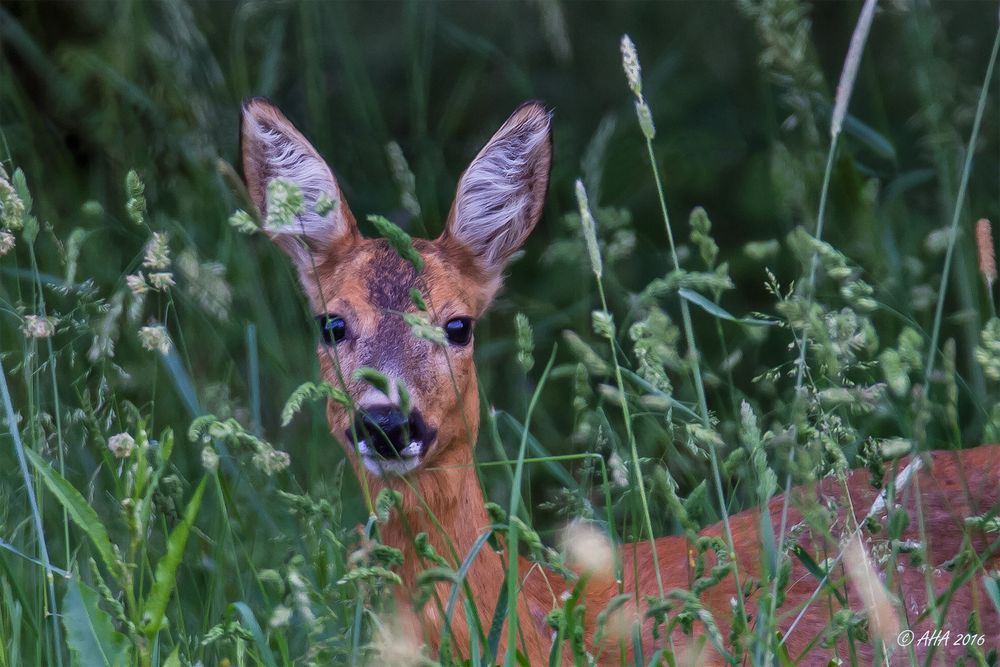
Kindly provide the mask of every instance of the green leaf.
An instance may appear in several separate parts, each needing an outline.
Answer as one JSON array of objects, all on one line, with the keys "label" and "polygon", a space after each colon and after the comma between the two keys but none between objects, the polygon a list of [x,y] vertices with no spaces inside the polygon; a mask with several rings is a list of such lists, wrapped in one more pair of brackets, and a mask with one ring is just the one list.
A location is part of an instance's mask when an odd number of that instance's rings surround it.
[{"label": "green leaf", "polygon": [[737,318],[721,307],[698,293],[686,288],[680,288],[678,291],[681,297],[698,306],[710,314],[718,318],[750,326],[774,326],[779,323],[775,321],[753,318]]},{"label": "green leaf", "polygon": [[75,524],[85,532],[93,543],[105,566],[117,576],[120,569],[118,560],[115,556],[107,531],[96,512],[80,492],[78,491],[37,453],[26,447],[25,453],[49,490],[59,501]]},{"label": "green leaf", "polygon": [[802,546],[798,545],[794,545],[791,549],[791,553],[799,560],[809,573],[813,575],[823,586],[826,591],[836,596],[841,605],[847,606],[847,601],[841,591],[831,585],[829,578],[829,573],[820,566]]},{"label": "green leaf", "polygon": [[852,136],[879,156],[895,163],[897,159],[897,154],[891,142],[884,136],[854,116],[846,115],[843,127],[845,134]]},{"label": "green leaf", "polygon": [[109,667],[124,667],[130,664],[130,646],[125,636],[114,630],[110,615],[98,606],[99,597],[97,592],[82,584],[74,577],[67,580],[67,590],[63,599],[62,618],[67,634],[67,642],[72,659],[70,664],[81,667],[92,667],[102,665]]},{"label": "green leaf", "polygon": [[983,585],[998,613],[1000,613],[1000,585],[996,579],[987,575],[983,575]]},{"label": "green leaf", "polygon": [[230,605],[230,613],[238,614],[241,625],[245,628],[250,631],[258,650],[259,655],[264,664],[268,667],[277,667],[275,659],[268,644],[265,636],[259,624],[250,608],[243,602],[237,602]]},{"label": "green leaf", "polygon": [[506,617],[508,591],[508,587],[505,579],[501,587],[492,619],[487,639],[486,655],[484,657],[485,664],[493,664],[498,653],[499,644]]},{"label": "green leaf", "polygon": [[172,651],[163,664],[162,667],[182,667],[179,657],[179,646],[175,646],[174,650]]},{"label": "green leaf", "polygon": [[176,575],[187,543],[191,528],[197,516],[206,484],[206,478],[202,478],[185,510],[183,520],[172,530],[167,543],[167,551],[157,564],[154,582],[146,602],[143,614],[143,630],[149,638],[154,637],[160,630],[168,602],[176,584]]}]

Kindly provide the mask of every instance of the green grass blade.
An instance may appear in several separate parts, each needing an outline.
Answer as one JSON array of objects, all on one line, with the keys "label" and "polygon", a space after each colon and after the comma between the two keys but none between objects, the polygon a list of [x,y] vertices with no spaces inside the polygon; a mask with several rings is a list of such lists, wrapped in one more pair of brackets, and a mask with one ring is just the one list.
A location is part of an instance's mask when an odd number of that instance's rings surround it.
[{"label": "green grass blade", "polygon": [[1000,584],[998,584],[997,579],[987,575],[983,575],[983,584],[991,600],[999,615],[1000,613]]},{"label": "green grass blade", "polygon": [[498,652],[499,644],[506,615],[508,592],[508,588],[505,581],[500,590],[496,606],[488,635],[487,646],[488,653],[485,658],[485,662],[491,665],[495,663],[495,658]]},{"label": "green grass blade", "polygon": [[779,323],[775,321],[747,317],[741,318],[734,316],[717,304],[709,300],[702,295],[687,288],[681,288],[679,291],[680,296],[690,302],[698,306],[710,314],[720,319],[726,320],[750,326],[775,326]]},{"label": "green grass blade", "polygon": [[[510,667],[514,664],[517,655],[516,646],[518,622],[517,599],[518,569],[518,533],[516,523],[511,520],[508,531],[508,567],[506,587],[507,591],[508,641],[504,665]],[[521,494],[521,486],[528,439],[528,431],[533,413],[552,368],[556,357],[557,347],[553,346],[552,352],[529,404],[514,475],[514,480],[511,493],[511,504],[508,516],[512,518],[517,516]]]},{"label": "green grass blade", "polygon": [[125,636],[114,630],[110,615],[99,607],[99,597],[97,593],[79,581],[75,576],[67,580],[67,589],[63,601],[63,621],[67,635],[67,641],[72,657],[72,664],[87,667],[102,665],[109,667],[123,667],[130,664],[130,646]]},{"label": "green grass blade", "polygon": [[25,453],[49,490],[66,510],[75,524],[87,534],[105,565],[116,577],[119,573],[118,562],[115,556],[111,542],[106,529],[97,513],[80,492],[61,475],[38,454],[32,450],[26,448]]},{"label": "green grass blade", "polygon": [[231,605],[231,611],[238,615],[241,625],[249,631],[253,637],[254,644],[256,645],[259,655],[266,667],[277,667],[277,664],[269,646],[266,638],[253,612],[247,604],[243,602],[237,602]]},{"label": "green grass blade", "polygon": [[[41,563],[47,570],[51,570],[51,563],[48,552],[41,514],[37,501],[33,482],[28,467],[27,456],[35,453],[23,445],[7,382],[5,369],[0,355],[0,392],[3,398],[4,411],[27,495],[37,539]],[[51,607],[52,629],[58,665],[62,666],[62,642],[59,629],[57,602],[53,580],[47,577],[47,591]]]},{"label": "green grass blade", "polygon": [[172,531],[167,543],[167,551],[157,564],[154,583],[146,602],[143,615],[144,633],[151,639],[159,632],[169,599],[176,586],[176,576],[188,539],[192,527],[199,510],[207,478],[203,478],[196,489],[185,510],[183,519]]},{"label": "green grass blade", "polygon": [[[479,536],[466,556],[456,574],[455,580],[446,606],[445,617],[445,627],[440,640],[443,642],[450,632],[451,628],[451,620],[455,605],[457,601],[459,593],[471,567],[483,547],[489,539],[492,533],[491,531],[487,531]],[[470,632],[470,636],[477,634]],[[470,624],[469,627],[474,627],[474,624]],[[470,651],[470,655],[475,652]]]},{"label": "green grass blade", "polygon": [[791,552],[807,570],[811,574],[816,578],[820,586],[829,593],[834,594],[841,605],[847,605],[847,601],[842,592],[829,583],[829,573],[821,568],[810,555],[800,545],[796,545],[791,548]]},{"label": "green grass blade", "polygon": [[975,117],[966,150],[960,183],[953,211],[948,244],[938,292],[938,296],[927,359],[925,365],[924,386],[927,387],[934,371],[938,353],[938,346],[952,262],[957,241],[960,221],[965,202],[975,148],[979,140],[979,135],[995,64],[1000,46],[1000,27],[995,34],[993,46],[980,91]]}]

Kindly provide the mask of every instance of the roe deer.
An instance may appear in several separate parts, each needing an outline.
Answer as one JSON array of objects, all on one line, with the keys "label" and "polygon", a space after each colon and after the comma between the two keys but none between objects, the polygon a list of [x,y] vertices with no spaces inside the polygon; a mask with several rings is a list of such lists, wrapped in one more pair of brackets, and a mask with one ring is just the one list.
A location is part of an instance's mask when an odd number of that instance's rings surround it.
[{"label": "roe deer", "polygon": [[[266,218],[268,183],[284,178],[300,187],[306,204],[293,225],[266,231],[292,259],[321,330],[318,352],[323,379],[350,395],[354,411],[330,400],[326,410],[329,426],[361,480],[375,493],[388,486],[402,494],[402,508],[382,528],[382,541],[405,553],[398,596],[406,608],[420,571],[434,563],[422,563],[414,545],[415,535],[426,532],[430,544],[456,568],[491,524],[472,460],[481,413],[473,355],[473,328],[499,289],[504,262],[521,246],[541,216],[551,165],[550,114],[537,102],[522,104],[485,145],[462,175],[443,233],[435,240],[413,241],[423,261],[421,270],[399,256],[385,239],[363,239],[330,168],[302,134],[270,103],[257,97],[244,102],[241,133],[243,167],[249,195]],[[924,568],[900,556],[901,571],[892,573],[892,593],[899,597],[894,611],[918,638],[927,627],[968,633],[970,612],[977,613],[984,653],[1000,643],[1000,623],[981,576],[999,565],[997,537],[963,525],[962,517],[995,512],[1000,496],[1000,446],[918,456],[897,479],[898,501],[915,517],[918,487],[922,515]],[[874,659],[871,642],[824,646],[818,640],[841,605],[829,591],[808,606],[819,581],[793,556],[793,566],[776,619],[791,657],[803,664],[827,664],[835,650],[869,664]],[[886,500],[869,484],[869,473],[852,471],[843,484],[828,480],[792,491],[797,496],[854,510],[831,513],[832,529],[812,532],[807,528],[791,538],[818,562],[840,551],[827,535],[848,533],[860,523],[886,523]],[[650,543],[621,545],[622,581],[593,577],[586,589],[586,643],[599,664],[619,664],[632,656],[633,640],[609,639],[606,646],[595,646],[596,616],[619,591],[634,593],[630,614],[645,612],[645,596],[658,591]],[[730,517],[742,590],[738,592],[732,574],[702,594],[701,604],[713,617],[723,638],[728,638],[736,596],[743,595],[752,630],[758,602],[769,586],[747,586],[749,578],[760,577],[762,509]],[[544,619],[572,584],[521,558],[518,649],[532,665],[547,665],[553,636]],[[482,624],[489,628],[505,577],[501,555],[487,546],[474,559],[466,577]],[[692,587],[691,543],[684,536],[662,537],[655,543],[665,590]],[[429,603],[403,620],[435,651],[445,623],[439,607]],[[415,337],[402,316],[416,311],[410,290],[421,293],[430,323],[444,330],[444,345]],[[838,568],[831,570],[832,583],[852,610],[862,610],[868,599],[858,582],[844,579]],[[952,597],[944,618],[920,618],[930,594],[941,595],[959,574],[966,579]],[[467,657],[471,642],[461,603],[450,621],[453,651]],[[377,391],[354,375],[362,367],[375,368],[392,382],[389,392]],[[889,639],[890,662],[910,662],[909,649],[924,657],[932,648],[925,643],[904,648]],[[654,642],[651,619],[645,619],[639,643],[646,661],[664,641]],[[870,550],[884,553],[890,547],[885,530],[860,532]],[[666,645],[689,653],[702,644],[675,628]],[[969,544],[980,556],[947,569],[940,567]],[[777,530],[784,496],[778,496],[766,508]],[[704,663],[721,663],[722,655],[709,645],[698,658]],[[960,656],[966,647],[938,644],[937,655]],[[315,211],[322,194],[337,203],[326,215]],[[901,540],[922,540],[914,519]],[[449,599],[452,583],[435,584],[440,601]],[[792,505],[787,526],[795,526],[804,518]],[[705,637],[701,618],[694,625],[694,638]],[[703,536],[721,536],[720,525],[703,530]],[[408,389],[401,400],[398,384]]]}]

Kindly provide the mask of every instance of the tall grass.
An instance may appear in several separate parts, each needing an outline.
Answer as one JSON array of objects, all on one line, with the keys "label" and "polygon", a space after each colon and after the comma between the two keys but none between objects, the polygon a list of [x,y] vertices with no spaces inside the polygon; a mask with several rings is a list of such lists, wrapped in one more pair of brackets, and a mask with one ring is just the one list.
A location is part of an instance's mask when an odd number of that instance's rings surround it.
[{"label": "tall grass", "polygon": [[[646,542],[656,557],[651,602],[620,586],[598,629],[641,664],[678,664],[693,657],[674,644],[675,633],[704,632],[731,664],[795,664],[786,640],[806,610],[795,609],[789,629],[781,607],[793,558],[813,575],[809,606],[836,603],[830,572],[851,554],[832,550],[813,559],[792,549],[788,494],[775,540],[762,543],[759,574],[728,565],[688,588],[672,589],[659,567],[657,535],[687,535],[692,568],[735,551],[730,518],[797,484],[844,478],[849,467],[891,468],[900,453],[1000,440],[1000,332],[990,283],[975,276],[973,222],[996,217],[998,154],[993,69],[1000,40],[995,9],[981,5],[806,5],[790,0],[702,6],[571,4],[548,0],[525,5],[80,3],[57,17],[51,4],[0,6],[0,224],[0,461],[7,464],[0,480],[0,665],[144,665],[517,664],[519,553],[562,577],[568,556],[554,536],[577,518],[618,542]],[[545,219],[522,257],[510,264],[508,287],[476,332],[483,413],[477,469],[496,521],[468,553],[419,551],[428,566],[426,604],[476,630],[466,660],[411,644],[393,626],[400,554],[378,542],[397,500],[358,486],[328,432],[321,403],[345,398],[317,381],[311,314],[284,259],[255,229],[236,163],[239,99],[248,94],[271,95],[325,153],[356,211],[380,213],[417,237],[440,232],[459,171],[491,129],[523,98],[541,97],[555,108],[556,161]],[[551,664],[596,662],[581,638],[585,588],[577,582],[548,619],[556,639]],[[490,618],[477,618],[466,576],[481,549],[503,550],[507,591]],[[640,655],[641,626],[611,628],[627,598],[660,609],[669,638],[654,655]],[[867,638],[868,617],[854,613],[809,640],[854,665],[859,645],[888,640]],[[703,596],[723,575],[762,592],[751,627],[740,595],[729,619],[706,617]],[[979,577],[999,610],[998,574],[974,559],[954,580]],[[912,545],[894,544],[884,563],[889,590]],[[997,664],[996,638],[968,650],[970,664]],[[698,541],[698,530],[721,521],[722,543]],[[436,576],[453,582],[449,599],[431,594]],[[967,520],[989,533],[997,508]],[[534,350],[556,349],[546,366],[534,366]],[[849,565],[863,577],[871,564],[855,556]],[[800,506],[807,521],[821,516],[820,508]],[[947,594],[928,612],[943,619]],[[692,208],[689,229],[671,222]]]}]

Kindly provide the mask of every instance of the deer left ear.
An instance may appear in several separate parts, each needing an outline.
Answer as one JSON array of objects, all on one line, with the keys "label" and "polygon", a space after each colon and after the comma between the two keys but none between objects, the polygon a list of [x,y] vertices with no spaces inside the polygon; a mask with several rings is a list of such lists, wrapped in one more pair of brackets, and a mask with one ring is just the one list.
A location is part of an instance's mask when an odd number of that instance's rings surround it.
[{"label": "deer left ear", "polygon": [[[265,231],[293,260],[307,285],[314,283],[314,279],[306,277],[314,265],[314,259],[337,244],[341,244],[359,236],[354,218],[329,167],[317,151],[281,112],[264,98],[248,98],[243,105],[241,123],[241,148],[244,174],[250,196],[262,216],[267,217],[267,190],[272,181],[279,178],[287,180],[299,188],[303,196],[303,209],[293,224],[278,228],[265,226]],[[334,204],[333,209],[325,214],[318,211],[320,200],[324,195]]]},{"label": "deer left ear", "polygon": [[522,245],[541,217],[548,186],[552,152],[550,123],[551,115],[539,102],[528,102],[518,108],[483,148],[465,171],[459,182],[456,195],[442,239],[454,239],[470,250],[479,260],[482,268],[490,273],[499,274],[505,261]]}]

